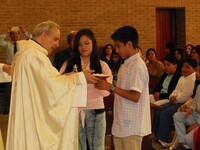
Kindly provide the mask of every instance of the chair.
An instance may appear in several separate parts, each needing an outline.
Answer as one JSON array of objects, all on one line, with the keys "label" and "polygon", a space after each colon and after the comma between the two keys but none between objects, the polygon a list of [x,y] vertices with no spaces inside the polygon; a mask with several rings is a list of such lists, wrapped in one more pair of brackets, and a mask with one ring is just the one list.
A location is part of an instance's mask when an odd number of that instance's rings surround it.
[{"label": "chair", "polygon": [[196,130],[195,128],[194,135],[194,146],[193,150],[200,150],[200,128],[199,126]]},{"label": "chair", "polygon": [[111,130],[113,121],[113,109],[114,99],[114,95],[112,94],[108,95],[110,96],[104,97],[104,102],[106,113],[106,135],[111,135],[111,149],[114,150],[113,137],[111,134]]}]

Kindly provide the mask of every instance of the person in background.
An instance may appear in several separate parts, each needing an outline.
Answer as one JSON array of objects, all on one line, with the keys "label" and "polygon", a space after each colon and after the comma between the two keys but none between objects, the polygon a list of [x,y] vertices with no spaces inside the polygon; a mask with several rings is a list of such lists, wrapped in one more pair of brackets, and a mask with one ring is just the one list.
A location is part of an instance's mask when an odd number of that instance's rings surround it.
[{"label": "person in background", "polygon": [[132,149],[136,150],[140,150],[142,146],[142,141],[143,137],[151,133],[150,107],[149,98],[148,82],[149,80],[148,71],[144,62],[140,56],[137,49],[138,45],[138,39],[139,37],[137,31],[134,27],[130,26],[125,26],[120,28],[112,34],[111,38],[113,39],[116,47],[116,52],[125,60],[120,69],[118,73],[118,79],[116,85],[108,83],[104,80],[99,80],[95,85],[95,87],[101,90],[106,90],[111,92],[115,94],[114,105],[114,118],[112,127],[112,131],[114,143],[115,150],[128,150]]},{"label": "person in background", "polygon": [[114,50],[113,45],[111,44],[106,44],[103,49],[102,55],[101,56],[101,60],[104,61],[110,66],[110,63],[111,55]]},{"label": "person in background", "polygon": [[166,50],[166,55],[170,54],[174,55],[174,51],[175,45],[173,42],[169,42],[166,44],[166,48],[165,52]]},{"label": "person in background", "polygon": [[[192,104],[192,102],[196,94],[197,88],[199,86],[200,82],[200,67],[199,64],[196,70],[196,75],[195,73],[196,77],[195,84],[194,88],[193,93],[189,100],[186,101],[178,110],[178,112],[185,112],[187,108],[189,108]],[[172,140],[170,143],[162,142],[162,144],[164,147],[168,147],[171,150],[177,149],[176,148],[181,146],[181,144],[178,144],[177,132],[175,132]],[[193,126],[192,126],[188,128],[187,133],[189,133],[193,128]],[[175,115],[177,113],[173,114]],[[180,119],[179,116],[178,119]],[[173,117],[174,119],[174,115]]]},{"label": "person in background", "polygon": [[169,138],[170,128],[173,120],[173,116],[175,112],[179,109],[180,106],[188,100],[191,96],[193,92],[194,87],[196,78],[195,75],[195,70],[197,66],[197,62],[194,60],[190,58],[189,58],[185,60],[182,67],[182,72],[183,76],[179,78],[178,82],[174,91],[170,94],[169,98],[169,102],[162,105],[160,106],[164,109],[160,110],[156,110],[154,114],[154,117],[153,130],[158,141],[162,144],[162,141],[167,142],[169,142]]},{"label": "person in background", "polygon": [[72,54],[73,56],[74,46],[74,41],[77,31],[71,31],[69,35],[67,37],[67,41],[69,45],[69,47],[63,50],[56,52],[54,56],[53,66],[59,71],[63,63],[70,58],[71,58]]},{"label": "person in background", "polygon": [[197,61],[198,65],[199,64],[200,52],[200,45],[197,45],[193,47],[191,51],[191,58]]},{"label": "person in background", "polygon": [[[78,107],[85,107],[87,98],[87,83],[96,83],[98,79],[92,75],[94,71],[86,70],[82,72],[72,74],[68,76],[60,74],[52,65],[51,61],[47,55],[51,55],[59,47],[60,33],[60,29],[59,25],[52,21],[46,21],[38,24],[33,31],[33,39],[29,40],[24,40],[19,42],[19,50],[14,57],[12,65],[14,69],[12,84],[11,104],[8,125],[6,150],[29,150],[34,149],[39,150],[43,149],[62,150],[78,150]],[[82,99],[78,98],[82,97]]]},{"label": "person in background", "polygon": [[13,67],[11,65],[0,63],[0,73],[2,74],[4,72],[11,76],[13,73]]},{"label": "person in background", "polygon": [[181,76],[181,74],[177,69],[177,61],[175,56],[170,54],[165,57],[164,58],[164,72],[155,88],[153,91],[153,94],[150,95],[150,102],[154,103],[158,105],[161,105],[160,100],[167,99],[168,99],[171,93],[172,93],[176,86],[178,81]]},{"label": "person in background", "polygon": [[148,59],[148,63],[146,65],[148,70],[149,76],[149,90],[150,94],[152,93],[155,87],[158,83],[158,82],[164,71],[164,67],[163,63],[157,60],[156,58],[157,54],[154,48],[149,48],[146,53],[146,58]]},{"label": "person in background", "polygon": [[15,53],[16,53],[14,49],[15,48],[14,43],[16,43],[16,48],[17,46],[17,42],[20,38],[20,34],[23,33],[26,39],[31,39],[32,37],[32,35],[27,32],[23,26],[18,26],[20,27],[8,27],[7,31],[10,38],[10,41],[7,41],[5,40],[7,36],[6,34],[1,34],[0,37],[0,47],[5,51],[6,55],[6,62],[7,64],[11,64]]},{"label": "person in background", "polygon": [[[195,129],[199,127],[200,125],[200,85],[199,87],[200,81],[200,66],[198,66],[196,72],[196,78],[195,85],[198,85],[193,89],[195,89],[191,102],[187,104],[182,105],[179,110],[179,111],[175,113],[173,117],[174,121],[175,129],[177,133],[178,139],[178,143],[179,143],[175,148],[175,150],[182,150],[193,149],[194,133]],[[186,133],[186,126],[190,126],[188,130],[190,130],[190,132],[188,133]]]},{"label": "person in background", "polygon": [[[80,150],[87,150],[88,148],[91,150],[103,150],[105,146],[105,136],[106,126],[105,109],[104,105],[103,98],[110,94],[107,90],[99,90],[95,88],[93,84],[87,84],[87,103],[86,107],[79,108],[80,117],[79,128],[79,146]],[[64,63],[62,67],[60,73],[60,74],[73,72],[75,66],[77,66],[77,71],[79,72],[86,69],[91,70],[95,70],[95,73],[102,74],[106,74],[110,76],[104,80],[109,81],[107,82],[112,83],[112,74],[110,69],[108,65],[104,61],[100,61],[98,54],[97,48],[97,44],[94,33],[89,29],[82,29],[77,32],[75,39],[74,48],[74,56]],[[89,146],[87,148],[87,141]]]},{"label": "person in background", "polygon": [[[18,40],[20,40],[20,34],[24,34],[26,39],[28,39],[32,38],[32,35],[27,32],[23,26],[18,26],[20,27],[8,27],[7,32],[10,38],[10,40],[5,40],[7,36],[7,34],[1,34],[0,37],[0,46],[4,51],[6,54],[6,64],[11,64],[15,53],[18,51]],[[7,82],[5,83],[1,83],[5,85],[5,91],[4,108],[4,114],[8,114],[9,112],[10,102],[11,86],[11,82]]]},{"label": "person in background", "polygon": [[147,59],[143,53],[142,49],[140,49],[142,48],[138,46],[137,49],[141,57],[144,61],[146,63],[147,63]]},{"label": "person in background", "polygon": [[178,64],[177,68],[180,73],[181,73],[183,62],[186,58],[184,49],[180,48],[175,48],[175,56],[178,62]]},{"label": "person in background", "polygon": [[193,45],[192,44],[188,44],[185,46],[185,50],[186,58],[192,57],[191,56],[191,50],[193,49]]},{"label": "person in background", "polygon": [[112,54],[111,53],[110,68],[112,72],[113,78],[113,84],[116,85],[118,72],[121,65],[122,63],[123,65],[123,60],[119,54],[114,50]]},{"label": "person in background", "polygon": [[[0,82],[4,82],[3,81],[5,82],[4,72],[5,73],[10,76],[13,74],[13,69],[11,65],[7,65],[7,64],[0,63]],[[0,149],[3,150],[4,148],[2,137],[1,131],[1,127],[0,130]]]}]

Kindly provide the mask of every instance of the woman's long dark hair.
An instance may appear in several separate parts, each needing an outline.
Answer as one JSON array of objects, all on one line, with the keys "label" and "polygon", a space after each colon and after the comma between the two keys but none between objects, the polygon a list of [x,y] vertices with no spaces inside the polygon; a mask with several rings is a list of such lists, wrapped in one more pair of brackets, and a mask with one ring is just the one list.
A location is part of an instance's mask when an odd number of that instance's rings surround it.
[{"label": "woman's long dark hair", "polygon": [[73,70],[74,65],[77,65],[78,69],[78,72],[82,71],[80,53],[78,49],[81,36],[85,35],[86,36],[90,39],[91,39],[92,43],[92,52],[90,58],[90,68],[91,70],[95,70],[95,73],[102,73],[102,70],[98,53],[97,43],[93,32],[89,29],[85,28],[78,31],[75,37],[74,46],[74,51],[73,56],[69,59],[67,63],[67,67],[65,71],[66,73],[74,71]]},{"label": "woman's long dark hair", "polygon": [[[120,67],[123,62],[123,60],[119,54],[114,50],[111,55],[110,66],[111,70],[113,71],[114,70],[118,72],[118,71]],[[114,63],[112,59],[114,55],[116,55],[120,58],[119,59],[117,63]]]}]

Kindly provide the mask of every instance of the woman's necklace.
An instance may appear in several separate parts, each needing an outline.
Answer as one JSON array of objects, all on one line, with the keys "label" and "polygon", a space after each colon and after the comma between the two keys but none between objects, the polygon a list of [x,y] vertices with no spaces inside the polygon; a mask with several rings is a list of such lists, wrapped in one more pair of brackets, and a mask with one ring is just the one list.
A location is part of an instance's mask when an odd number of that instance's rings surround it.
[{"label": "woman's necklace", "polygon": [[88,61],[88,63],[81,65],[82,70],[85,70],[87,67],[89,63]]}]

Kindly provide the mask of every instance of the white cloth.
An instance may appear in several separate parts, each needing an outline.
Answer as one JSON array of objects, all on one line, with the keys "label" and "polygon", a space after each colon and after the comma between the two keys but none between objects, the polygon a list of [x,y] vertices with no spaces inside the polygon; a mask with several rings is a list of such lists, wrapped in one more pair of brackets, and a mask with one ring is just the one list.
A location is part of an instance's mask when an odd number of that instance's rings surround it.
[{"label": "white cloth", "polygon": [[169,102],[169,99],[164,99],[156,101],[153,94],[150,94],[149,96],[150,102],[159,106],[163,105],[164,104]]},{"label": "white cloth", "polygon": [[11,76],[7,74],[7,73],[3,71],[3,65],[5,64],[0,63],[0,83],[9,82],[11,82]]},{"label": "white cloth", "polygon": [[[78,150],[78,107],[85,107],[87,98],[87,85],[83,72],[68,76],[64,75],[60,75],[58,71],[53,67],[47,55],[47,51],[33,40],[19,42],[19,49],[14,58],[13,62],[14,70],[12,86],[11,102],[9,118],[6,149],[9,150]],[[74,100],[79,96],[80,98],[75,103]]]}]

